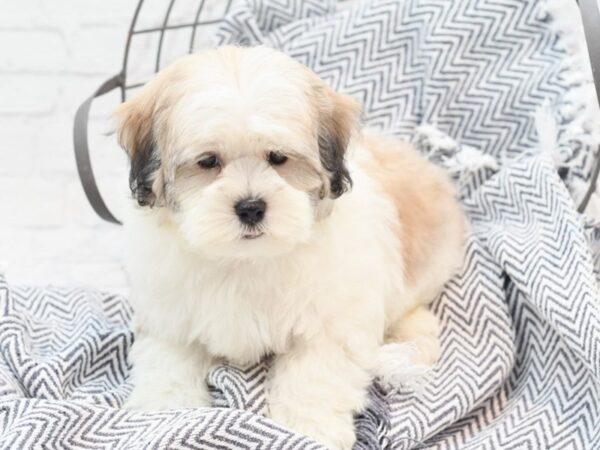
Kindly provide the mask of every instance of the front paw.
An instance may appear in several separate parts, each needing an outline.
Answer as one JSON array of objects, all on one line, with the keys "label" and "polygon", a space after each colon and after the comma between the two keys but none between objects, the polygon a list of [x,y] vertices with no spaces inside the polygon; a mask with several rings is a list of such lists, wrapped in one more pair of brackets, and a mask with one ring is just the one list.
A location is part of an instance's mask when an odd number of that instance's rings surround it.
[{"label": "front paw", "polygon": [[319,410],[319,405],[315,405],[311,410],[300,411],[301,408],[297,405],[291,406],[280,404],[270,404],[270,415],[272,419],[288,427],[293,430],[309,437],[333,450],[351,450],[356,440],[353,417],[352,413],[325,413]]}]

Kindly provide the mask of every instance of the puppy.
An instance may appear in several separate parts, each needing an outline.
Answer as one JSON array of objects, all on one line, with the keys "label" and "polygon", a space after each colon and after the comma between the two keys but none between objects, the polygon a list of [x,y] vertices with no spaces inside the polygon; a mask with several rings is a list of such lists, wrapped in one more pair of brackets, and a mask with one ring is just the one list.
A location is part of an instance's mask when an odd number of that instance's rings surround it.
[{"label": "puppy", "polygon": [[351,97],[335,92],[312,71],[280,52],[264,47],[224,47],[184,57],[163,71],[117,110],[118,135],[131,160],[130,184],[136,204],[126,222],[129,243],[127,267],[132,288],[136,338],[131,353],[134,389],[126,404],[126,408],[155,409],[206,406],[211,402],[204,380],[210,367],[223,359],[241,365],[255,363],[267,355],[275,355],[267,386],[270,417],[335,449],[350,449],[355,441],[352,416],[366,405],[366,390],[379,363],[381,345],[392,342],[413,342],[417,349],[411,363],[433,364],[439,353],[437,321],[427,307],[462,261],[465,223],[451,184],[442,170],[425,161],[407,143],[359,130],[360,105]]}]

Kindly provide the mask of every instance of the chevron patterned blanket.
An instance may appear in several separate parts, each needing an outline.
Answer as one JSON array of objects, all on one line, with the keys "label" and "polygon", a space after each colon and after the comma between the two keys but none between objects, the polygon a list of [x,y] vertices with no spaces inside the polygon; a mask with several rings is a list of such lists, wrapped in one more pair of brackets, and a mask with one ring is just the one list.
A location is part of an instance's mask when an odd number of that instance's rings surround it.
[{"label": "chevron patterned blanket", "polygon": [[[356,418],[359,449],[439,448],[468,449],[528,448],[600,448],[600,298],[599,293],[600,227],[576,213],[571,195],[574,182],[587,177],[591,130],[572,111],[584,112],[573,95],[581,86],[576,57],[555,25],[554,0],[545,2],[524,0],[366,0],[337,10],[334,2],[315,0],[250,0],[240,2],[220,24],[217,41],[277,46],[307,64],[337,88],[363,100],[366,124],[409,138],[455,174],[472,227],[464,266],[432,306],[442,322],[442,358],[419,391],[406,386],[389,387],[373,382],[368,408]],[[220,366],[207,379],[215,400],[212,408],[154,412],[125,411],[119,408],[129,391],[127,353],[133,339],[129,326],[132,311],[123,297],[82,289],[41,289],[10,286],[0,276],[0,448],[178,448],[317,449],[321,446],[267,419],[264,387],[269,361],[253,367]],[[540,109],[556,120],[551,128],[541,126]],[[555,139],[538,138],[538,130],[552,130]]]}]

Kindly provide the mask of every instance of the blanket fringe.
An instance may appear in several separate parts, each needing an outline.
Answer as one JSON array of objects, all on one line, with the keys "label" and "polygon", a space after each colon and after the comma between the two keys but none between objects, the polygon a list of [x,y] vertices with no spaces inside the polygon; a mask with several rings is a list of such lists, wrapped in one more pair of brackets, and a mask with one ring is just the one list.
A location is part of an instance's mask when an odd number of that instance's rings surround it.
[{"label": "blanket fringe", "polygon": [[494,172],[498,170],[500,165],[496,158],[466,144],[460,144],[455,140],[440,130],[436,126],[429,124],[423,124],[415,129],[414,143],[420,150],[424,152],[426,157],[433,162],[441,164],[450,174],[455,179],[460,191],[467,185],[472,174],[488,169]]}]

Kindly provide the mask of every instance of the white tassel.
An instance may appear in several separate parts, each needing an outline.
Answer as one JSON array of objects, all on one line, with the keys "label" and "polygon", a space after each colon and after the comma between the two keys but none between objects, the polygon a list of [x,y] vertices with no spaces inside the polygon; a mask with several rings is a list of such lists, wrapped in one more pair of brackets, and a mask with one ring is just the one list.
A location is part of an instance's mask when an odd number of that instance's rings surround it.
[{"label": "white tassel", "polygon": [[455,151],[459,146],[457,142],[449,136],[441,131],[436,127],[430,124],[424,124],[416,127],[416,132],[419,137],[425,140],[433,152],[440,151]]}]

